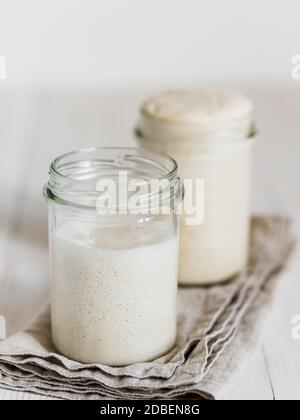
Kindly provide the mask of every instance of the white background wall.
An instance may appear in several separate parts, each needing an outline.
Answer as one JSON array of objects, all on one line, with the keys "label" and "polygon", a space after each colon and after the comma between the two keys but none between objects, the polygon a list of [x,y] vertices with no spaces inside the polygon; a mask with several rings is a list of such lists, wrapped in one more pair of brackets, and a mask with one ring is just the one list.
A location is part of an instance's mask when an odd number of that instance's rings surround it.
[{"label": "white background wall", "polygon": [[109,85],[155,83],[181,83],[186,84],[202,81],[257,81],[261,82],[279,80],[290,81],[291,57],[300,53],[300,0],[113,0],[0,0],[0,52],[7,57],[8,83],[30,82],[53,83],[71,83]]},{"label": "white background wall", "polygon": [[[300,53],[300,0],[0,0],[0,53],[6,56],[8,80],[0,82],[0,129],[8,119],[13,127],[16,116],[15,104],[22,103],[27,114],[26,124],[30,127],[29,138],[36,138],[38,144],[46,149],[50,143],[57,146],[46,155],[39,183],[45,182],[49,162],[57,155],[71,149],[96,145],[133,145],[133,129],[137,121],[139,104],[147,95],[159,89],[187,85],[195,86],[207,83],[237,87],[246,92],[254,102],[261,141],[256,148],[255,195],[256,208],[271,211],[269,202],[294,215],[300,200],[298,184],[299,175],[300,131],[299,111],[300,105],[300,81],[291,79],[292,57]],[[28,84],[34,94],[20,100],[20,85]],[[270,155],[274,169],[271,173],[265,170],[265,155]],[[10,96],[10,86],[17,86],[17,96]],[[12,139],[2,134],[0,142],[8,144]],[[11,160],[2,155],[2,165],[11,165]],[[279,199],[283,194],[289,198],[287,204]],[[277,181],[274,191],[274,176]]]}]

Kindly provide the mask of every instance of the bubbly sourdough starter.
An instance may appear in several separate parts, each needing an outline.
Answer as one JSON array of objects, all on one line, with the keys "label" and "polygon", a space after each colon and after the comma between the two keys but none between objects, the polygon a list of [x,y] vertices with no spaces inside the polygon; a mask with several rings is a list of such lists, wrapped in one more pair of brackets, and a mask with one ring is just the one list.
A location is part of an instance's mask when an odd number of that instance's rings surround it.
[{"label": "bubbly sourdough starter", "polygon": [[176,235],[170,235],[163,223],[159,222],[150,227],[130,230],[86,228],[79,229],[77,225],[68,224],[57,230],[51,239],[52,279],[52,329],[54,343],[60,352],[73,359],[85,363],[100,363],[112,366],[120,366],[153,359],[169,350],[174,343],[176,336],[176,305],[178,265],[178,239]]},{"label": "bubbly sourdough starter", "polygon": [[247,263],[249,243],[251,151],[253,141],[248,139],[253,127],[253,108],[250,101],[238,93],[228,91],[205,89],[205,90],[186,92],[168,92],[149,99],[143,106],[139,127],[139,142],[142,147],[167,153],[177,160],[179,167],[179,173],[182,179],[201,179],[205,181],[205,211],[204,224],[197,226],[186,226],[182,217],[180,252],[180,284],[208,284],[228,279],[242,270]]},{"label": "bubbly sourdough starter", "polygon": [[249,238],[251,167],[251,158],[249,154],[249,147],[247,145],[229,153],[222,153],[206,158],[195,157],[187,162],[182,159],[181,172],[185,174],[185,178],[199,178],[205,180],[205,201],[204,206],[205,210],[204,223],[198,226],[186,226],[182,217],[180,253],[180,283],[195,284],[208,284],[230,279],[246,266],[248,258]]}]

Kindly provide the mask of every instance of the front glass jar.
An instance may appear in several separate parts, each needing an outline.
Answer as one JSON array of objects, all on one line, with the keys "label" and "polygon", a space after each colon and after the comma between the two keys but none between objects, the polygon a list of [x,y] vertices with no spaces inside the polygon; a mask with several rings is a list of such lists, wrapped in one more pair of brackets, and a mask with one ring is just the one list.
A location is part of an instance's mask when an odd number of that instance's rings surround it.
[{"label": "front glass jar", "polygon": [[[163,354],[173,346],[176,336],[176,307],[178,267],[178,225],[176,209],[182,199],[183,189],[177,174],[177,165],[175,161],[164,155],[132,149],[88,149],[64,155],[53,162],[50,171],[50,180],[43,191],[49,202],[49,227],[51,286],[51,310],[53,342],[60,352],[70,358],[85,363],[100,363],[112,366],[120,366],[151,360]],[[164,188],[153,187],[153,181],[164,181]]]},{"label": "front glass jar", "polygon": [[[180,283],[184,285],[205,285],[228,280],[245,268],[248,260],[249,242],[251,182],[251,160],[255,131],[253,119],[253,108],[250,101],[238,93],[212,89],[206,89],[198,91],[174,92],[167,92],[148,99],[143,106],[137,132],[138,143],[141,147],[171,154],[178,161],[179,173],[183,180],[202,180],[204,184],[204,206],[203,223],[190,226],[186,224],[186,218],[181,218],[180,269]],[[191,199],[186,192],[186,200]]]}]

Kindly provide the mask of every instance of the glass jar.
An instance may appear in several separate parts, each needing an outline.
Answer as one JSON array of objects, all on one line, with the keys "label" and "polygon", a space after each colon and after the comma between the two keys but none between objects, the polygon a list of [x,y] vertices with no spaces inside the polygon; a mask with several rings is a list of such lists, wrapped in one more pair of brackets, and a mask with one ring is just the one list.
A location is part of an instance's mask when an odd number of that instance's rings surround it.
[{"label": "glass jar", "polygon": [[[51,310],[53,342],[60,352],[70,358],[85,363],[99,363],[112,366],[121,366],[151,360],[167,352],[174,344],[176,336],[176,305],[178,274],[178,219],[176,208],[182,199],[183,191],[181,182],[177,175],[177,165],[174,160],[164,155],[133,149],[89,149],[63,155],[53,162],[50,169],[50,179],[43,192],[49,202],[49,227],[51,286]],[[151,188],[152,181],[164,181],[164,188]],[[132,199],[137,198],[134,209],[128,198]]]},{"label": "glass jar", "polygon": [[[203,223],[195,225],[186,225],[186,218],[181,218],[180,283],[184,285],[205,285],[228,280],[243,270],[248,262],[250,215],[251,170],[251,158],[255,132],[252,103],[236,92],[209,89],[199,91],[169,92],[151,98],[143,105],[137,132],[139,145],[150,150],[161,151],[172,155],[178,161],[180,177],[185,181],[192,180],[194,184],[199,179],[204,181],[204,206]],[[185,200],[195,200],[186,192]]]}]

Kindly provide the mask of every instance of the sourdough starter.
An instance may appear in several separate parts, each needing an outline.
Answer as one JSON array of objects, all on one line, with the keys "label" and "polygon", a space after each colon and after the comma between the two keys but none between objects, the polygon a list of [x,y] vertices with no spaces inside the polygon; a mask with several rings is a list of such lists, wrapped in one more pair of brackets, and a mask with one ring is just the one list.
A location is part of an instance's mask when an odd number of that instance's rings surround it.
[{"label": "sourdough starter", "polygon": [[178,238],[161,222],[153,223],[149,227],[113,229],[82,226],[82,229],[70,222],[55,230],[51,237],[52,281],[52,326],[54,343],[60,352],[73,359],[85,363],[100,363],[112,366],[121,366],[154,359],[171,348],[176,338],[176,314]]}]

